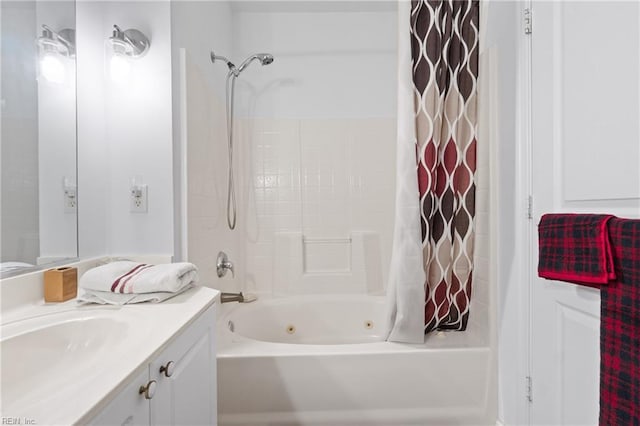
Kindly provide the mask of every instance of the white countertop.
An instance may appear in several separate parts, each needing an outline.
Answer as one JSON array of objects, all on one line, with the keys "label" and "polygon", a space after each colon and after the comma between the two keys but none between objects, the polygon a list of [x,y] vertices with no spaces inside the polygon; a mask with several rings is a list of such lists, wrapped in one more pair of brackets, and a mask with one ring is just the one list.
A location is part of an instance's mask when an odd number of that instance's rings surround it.
[{"label": "white countertop", "polygon": [[[197,287],[159,304],[140,304],[115,307],[98,305],[80,306],[73,300],[58,304],[29,305],[3,316],[0,330],[2,341],[57,323],[91,321],[84,324],[98,325],[99,332],[91,342],[83,342],[83,347],[69,347],[62,356],[48,357],[45,343],[40,344],[34,339],[33,350],[26,351],[26,358],[31,357],[37,367],[21,372],[29,359],[16,360],[9,352],[0,355],[2,386],[0,390],[0,417],[5,418],[19,418],[24,425],[29,420],[39,425],[49,425],[85,423],[98,413],[126,384],[129,378],[138,373],[180,332],[217,300],[219,291],[204,287]],[[22,344],[19,351],[25,352]]]}]

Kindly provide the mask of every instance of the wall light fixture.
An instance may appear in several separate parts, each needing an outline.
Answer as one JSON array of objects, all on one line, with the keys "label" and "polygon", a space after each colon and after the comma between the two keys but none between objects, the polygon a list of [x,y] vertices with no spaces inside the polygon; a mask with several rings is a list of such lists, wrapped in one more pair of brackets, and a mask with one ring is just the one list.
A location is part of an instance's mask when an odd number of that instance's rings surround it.
[{"label": "wall light fixture", "polygon": [[112,80],[116,82],[126,80],[131,72],[132,60],[137,59],[145,55],[149,49],[150,45],[149,39],[141,32],[135,29],[129,29],[124,31],[115,24],[114,29],[106,44],[106,51],[109,67],[109,73]]},{"label": "wall light fixture", "polygon": [[38,49],[39,65],[38,69],[39,75],[50,82],[61,84],[65,82],[66,76],[66,67],[69,59],[75,57],[75,30],[71,29],[63,29],[58,32],[43,24],[42,27],[42,34],[36,41]]}]

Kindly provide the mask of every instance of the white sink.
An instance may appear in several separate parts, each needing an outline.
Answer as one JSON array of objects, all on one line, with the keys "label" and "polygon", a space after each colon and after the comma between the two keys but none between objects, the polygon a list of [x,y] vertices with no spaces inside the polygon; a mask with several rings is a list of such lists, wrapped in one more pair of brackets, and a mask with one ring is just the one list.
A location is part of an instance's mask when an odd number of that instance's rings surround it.
[{"label": "white sink", "polygon": [[2,405],[5,409],[19,403],[27,394],[31,400],[36,392],[40,398],[48,398],[51,393],[70,383],[76,383],[92,376],[92,370],[100,370],[100,366],[109,354],[118,355],[118,347],[127,340],[130,323],[120,320],[111,310],[77,311],[58,313],[15,322],[2,328],[2,340],[0,340]]},{"label": "white sink", "polygon": [[[56,304],[38,304],[19,306],[8,315],[2,314],[0,328],[0,418],[20,418],[23,425],[28,420],[40,425],[86,424],[100,412],[106,404],[119,394],[130,380],[149,372],[147,364],[162,350],[163,346],[187,326],[194,317],[205,310],[215,299],[217,292],[207,288],[195,288],[162,303],[116,306],[78,305],[73,301]],[[137,395],[132,395],[131,404],[135,403]]]}]

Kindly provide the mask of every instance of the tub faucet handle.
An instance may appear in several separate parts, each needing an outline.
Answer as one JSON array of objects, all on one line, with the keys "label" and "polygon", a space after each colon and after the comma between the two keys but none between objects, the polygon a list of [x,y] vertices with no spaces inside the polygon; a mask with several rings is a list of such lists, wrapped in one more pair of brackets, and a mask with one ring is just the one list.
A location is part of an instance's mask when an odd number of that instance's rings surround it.
[{"label": "tub faucet handle", "polygon": [[228,260],[228,257],[224,251],[220,251],[218,255],[216,264],[217,268],[217,274],[219,278],[225,276],[228,270],[232,272],[232,277],[235,277],[234,271],[234,267],[233,263]]}]

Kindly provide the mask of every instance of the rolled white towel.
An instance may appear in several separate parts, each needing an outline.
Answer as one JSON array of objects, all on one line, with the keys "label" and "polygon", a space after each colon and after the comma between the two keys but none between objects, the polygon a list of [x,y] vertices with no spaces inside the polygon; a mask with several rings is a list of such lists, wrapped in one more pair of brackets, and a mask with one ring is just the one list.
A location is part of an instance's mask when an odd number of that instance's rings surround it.
[{"label": "rolled white towel", "polygon": [[80,288],[87,290],[125,294],[139,294],[163,292],[178,293],[196,284],[198,280],[197,266],[187,262],[167,264],[151,265],[128,261],[118,261],[90,269],[80,277]]}]

